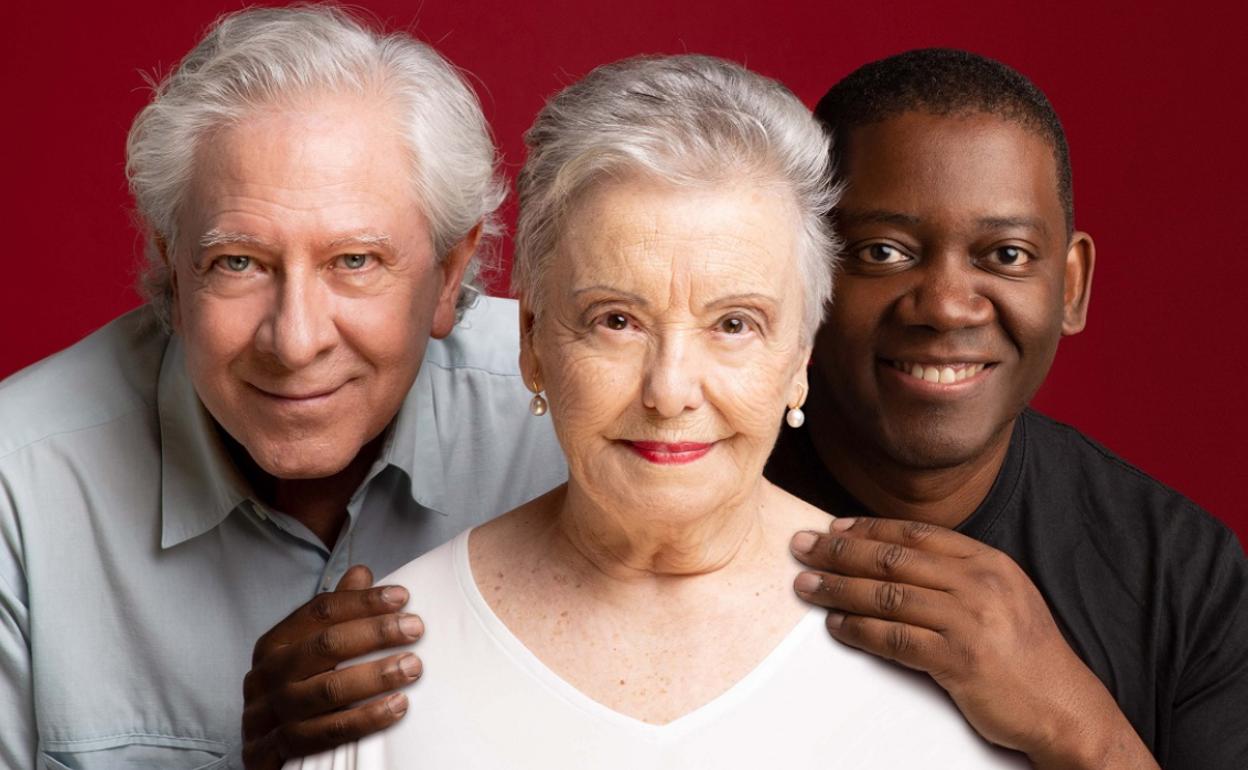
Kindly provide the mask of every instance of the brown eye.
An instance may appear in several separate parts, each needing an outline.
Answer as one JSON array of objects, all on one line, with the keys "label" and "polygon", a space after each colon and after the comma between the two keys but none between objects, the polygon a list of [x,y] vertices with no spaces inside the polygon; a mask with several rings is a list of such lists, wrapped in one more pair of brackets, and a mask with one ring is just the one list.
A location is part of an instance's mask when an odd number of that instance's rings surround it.
[{"label": "brown eye", "polygon": [[859,260],[865,263],[875,265],[889,265],[903,263],[911,258],[898,247],[885,243],[875,243],[861,247],[854,252],[854,256]]},{"label": "brown eye", "polygon": [[733,335],[744,333],[748,328],[746,324],[741,318],[735,317],[730,317],[723,319],[720,323],[720,330],[726,334]]},{"label": "brown eye", "polygon": [[627,329],[628,325],[628,319],[625,315],[618,313],[608,313],[603,318],[602,323],[609,329],[616,331],[621,331]]},{"label": "brown eye", "polygon": [[994,256],[999,264],[1010,266],[1016,266],[1024,264],[1030,260],[1030,255],[1024,250],[1018,247],[1010,246],[1006,246],[998,248],[994,252]]}]

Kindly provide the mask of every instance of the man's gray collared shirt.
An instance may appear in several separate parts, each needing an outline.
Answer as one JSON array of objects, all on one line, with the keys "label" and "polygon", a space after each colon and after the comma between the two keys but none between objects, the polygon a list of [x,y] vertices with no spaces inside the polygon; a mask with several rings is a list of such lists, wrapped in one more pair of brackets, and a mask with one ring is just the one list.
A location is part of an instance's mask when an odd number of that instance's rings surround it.
[{"label": "man's gray collared shirt", "polygon": [[417,380],[389,431],[381,456],[348,506],[349,522],[331,550],[300,523],[251,499],[186,375],[180,341],[161,332],[145,308],[123,316],[76,345],[0,383],[0,765],[88,768],[160,767],[169,768],[225,767],[237,756],[242,702],[241,685],[256,638],[317,592],[332,587],[350,564],[365,563],[382,576],[459,532],[560,484],[567,474],[548,419],[532,418],[526,408],[529,395],[518,375],[516,305],[508,300],[481,299],[446,340],[431,340]]}]

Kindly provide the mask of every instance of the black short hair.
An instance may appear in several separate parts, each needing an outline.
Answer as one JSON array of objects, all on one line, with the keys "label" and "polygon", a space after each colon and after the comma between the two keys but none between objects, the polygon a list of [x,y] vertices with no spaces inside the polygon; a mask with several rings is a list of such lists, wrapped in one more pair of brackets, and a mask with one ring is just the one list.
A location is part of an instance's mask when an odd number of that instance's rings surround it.
[{"label": "black short hair", "polygon": [[1068,234],[1073,230],[1073,189],[1068,144],[1060,120],[1045,94],[1023,75],[1003,63],[980,55],[956,49],[930,48],[909,51],[864,65],[833,86],[819,102],[814,112],[830,131],[834,140],[833,154],[839,174],[844,165],[848,134],[852,129],[889,119],[905,112],[921,111],[937,115],[983,112],[1016,122],[1040,135],[1051,145],[1055,157],[1059,198],[1065,217]]}]

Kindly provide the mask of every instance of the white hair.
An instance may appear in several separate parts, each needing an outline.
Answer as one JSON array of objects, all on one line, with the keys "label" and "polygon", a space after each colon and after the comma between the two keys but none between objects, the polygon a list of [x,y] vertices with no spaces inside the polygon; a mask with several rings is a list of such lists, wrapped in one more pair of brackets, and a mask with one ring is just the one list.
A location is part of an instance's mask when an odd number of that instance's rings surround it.
[{"label": "white hair", "polygon": [[597,182],[637,173],[675,185],[705,186],[743,178],[774,185],[790,192],[799,216],[797,239],[799,266],[804,285],[803,339],[810,344],[830,298],[837,246],[827,215],[840,194],[831,182],[830,138],[805,106],[783,85],[723,59],[698,55],[636,57],[599,67],[549,100],[524,138],[530,151],[518,182],[520,206],[512,285],[540,313],[544,274],[562,233],[564,220],[579,196]]},{"label": "white hair", "polygon": [[413,192],[430,224],[434,250],[440,260],[480,222],[483,242],[469,265],[457,309],[466,308],[480,292],[480,275],[500,228],[495,213],[507,190],[498,170],[498,155],[478,100],[462,74],[432,48],[403,33],[383,34],[334,6],[308,5],[285,8],[253,8],[222,16],[170,74],[155,86],[152,100],[136,117],[128,136],[126,172],[147,237],[147,262],[139,287],[166,324],[172,299],[171,275],[160,247],[174,250],[178,240],[178,219],[186,200],[199,141],[211,131],[244,119],[258,108],[320,92],[374,95],[397,107],[399,126],[410,152]]}]

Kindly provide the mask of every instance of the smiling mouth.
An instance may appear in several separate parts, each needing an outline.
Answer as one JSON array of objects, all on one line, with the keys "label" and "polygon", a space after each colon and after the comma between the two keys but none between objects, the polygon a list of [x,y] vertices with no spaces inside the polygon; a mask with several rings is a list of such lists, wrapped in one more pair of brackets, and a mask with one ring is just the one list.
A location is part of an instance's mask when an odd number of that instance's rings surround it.
[{"label": "smiling mouth", "polygon": [[645,441],[631,441],[622,441],[637,454],[652,463],[662,465],[683,464],[695,461],[706,455],[713,447],[715,443],[688,442],[668,443]]},{"label": "smiling mouth", "polygon": [[282,393],[270,391],[253,385],[254,389],[266,397],[280,401],[297,403],[304,402],[310,402],[325,398],[332,395],[341,389],[341,385],[319,390],[300,393]]},{"label": "smiling mouth", "polygon": [[954,384],[974,377],[986,369],[994,367],[995,363],[985,363],[981,362],[933,363],[912,362],[886,359],[886,363],[909,377],[933,384]]}]

